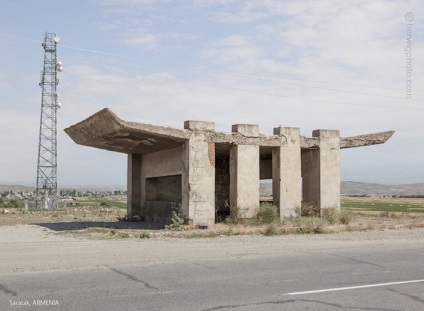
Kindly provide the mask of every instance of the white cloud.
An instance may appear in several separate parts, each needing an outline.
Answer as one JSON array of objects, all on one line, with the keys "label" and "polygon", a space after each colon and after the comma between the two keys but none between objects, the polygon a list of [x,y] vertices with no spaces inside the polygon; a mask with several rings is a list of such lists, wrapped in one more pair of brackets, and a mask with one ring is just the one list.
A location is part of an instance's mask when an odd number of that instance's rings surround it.
[{"label": "white cloud", "polygon": [[159,40],[157,36],[153,34],[149,33],[142,29],[137,29],[139,30],[133,30],[123,35],[122,41],[125,45],[132,46],[140,46],[149,50],[156,49]]},{"label": "white cloud", "polygon": [[[90,53],[89,49],[59,51],[66,70],[61,74],[59,90],[63,107],[59,112],[58,120],[60,130],[77,122],[107,106],[125,120],[182,128],[184,119],[214,120],[219,131],[230,131],[232,123],[258,123],[262,133],[270,134],[277,125],[300,127],[302,134],[309,136],[314,128],[340,128],[343,137],[384,130],[397,130],[395,136],[385,145],[342,152],[344,179],[393,181],[400,176],[424,175],[418,155],[424,152],[423,147],[416,143],[424,129],[422,124],[424,92],[417,91],[424,84],[423,67],[424,44],[418,16],[424,16],[424,9],[415,2],[408,3],[375,1],[344,2],[326,1],[195,1],[182,3],[155,1],[117,1],[109,0],[96,7],[101,13],[87,37],[94,46],[89,48],[109,53]],[[33,83],[39,70],[7,66],[23,61],[3,47],[0,53],[8,53],[1,63],[6,72],[0,75],[0,88],[4,94],[0,95],[1,139],[15,149],[8,155],[4,155],[0,162],[2,176],[18,176],[17,180],[35,177],[39,95],[22,82]],[[100,183],[105,180],[125,182],[125,156],[75,145],[61,130],[59,134],[61,177],[63,183]],[[405,26],[404,11],[414,11],[417,21],[414,26],[413,101],[404,99],[405,77]],[[86,38],[73,44],[86,49]],[[405,158],[407,163],[397,170],[396,163]],[[112,178],[108,180],[104,167],[109,167]],[[18,79],[5,79],[14,73]],[[75,37],[81,34],[75,30]]]}]

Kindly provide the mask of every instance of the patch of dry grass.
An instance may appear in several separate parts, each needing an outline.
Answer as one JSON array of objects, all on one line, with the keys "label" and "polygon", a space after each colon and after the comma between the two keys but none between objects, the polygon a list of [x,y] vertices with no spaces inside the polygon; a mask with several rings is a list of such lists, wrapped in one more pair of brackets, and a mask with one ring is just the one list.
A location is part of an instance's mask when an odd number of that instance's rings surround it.
[{"label": "patch of dry grass", "polygon": [[[288,218],[282,221],[275,217],[274,210],[268,207],[254,223],[249,221],[221,223],[210,226],[206,230],[187,225],[181,225],[181,231],[163,230],[151,230],[146,227],[130,226],[135,223],[124,223],[123,229],[94,227],[90,228],[83,227],[78,230],[66,229],[65,233],[84,235],[91,238],[110,239],[132,239],[163,237],[188,238],[197,238],[242,235],[263,235],[267,236],[289,234],[318,234],[359,231],[424,228],[424,214],[418,215],[395,213],[374,214],[358,213],[343,210],[339,211],[330,209],[324,212],[322,217],[308,217]],[[99,206],[84,206],[82,207],[70,207],[53,211],[26,211],[18,208],[8,209],[6,214],[4,209],[0,209],[0,225],[32,224],[43,223],[81,223],[99,222],[109,226],[114,226],[114,223],[125,218],[126,211],[119,208]],[[268,222],[269,218],[273,221]]]},{"label": "patch of dry grass", "polygon": [[83,206],[81,207],[69,207],[53,210],[32,210],[26,211],[22,208],[4,209],[0,209],[0,225],[32,224],[38,223],[67,222],[73,221],[77,222],[90,221],[118,221],[118,220],[126,217],[126,211],[119,208],[95,206]]}]

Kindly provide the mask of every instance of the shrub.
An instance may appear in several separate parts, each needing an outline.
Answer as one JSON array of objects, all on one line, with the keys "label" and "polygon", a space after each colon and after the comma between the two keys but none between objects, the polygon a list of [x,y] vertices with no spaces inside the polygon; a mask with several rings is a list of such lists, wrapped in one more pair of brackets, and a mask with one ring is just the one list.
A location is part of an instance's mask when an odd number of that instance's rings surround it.
[{"label": "shrub", "polygon": [[240,208],[238,207],[234,207],[230,206],[230,215],[225,218],[224,222],[231,225],[238,224],[240,221]]},{"label": "shrub", "polygon": [[149,238],[151,237],[150,232],[146,231],[144,231],[140,234],[139,238],[141,239],[145,238]]},{"label": "shrub", "polygon": [[275,205],[267,203],[262,203],[259,208],[256,217],[259,222],[266,224],[270,224],[274,222],[279,221],[279,216],[277,207]]},{"label": "shrub", "polygon": [[354,215],[351,211],[343,210],[339,212],[338,218],[340,223],[346,225],[350,224],[354,219]]},{"label": "shrub", "polygon": [[270,223],[269,223],[265,230],[264,234],[267,236],[279,235],[279,230],[278,225],[274,222]]},{"label": "shrub", "polygon": [[17,208],[19,205],[17,201],[18,200],[10,200],[9,204],[11,208],[12,207],[13,208]]},{"label": "shrub", "polygon": [[300,233],[304,234],[317,233],[324,233],[325,221],[324,219],[313,217],[301,217],[293,220],[293,225],[297,228],[297,232]]},{"label": "shrub", "polygon": [[115,237],[125,239],[125,238],[129,238],[130,236],[130,234],[126,232],[116,232],[114,235]]},{"label": "shrub", "polygon": [[334,224],[338,221],[339,211],[335,208],[327,208],[322,210],[322,218],[328,222],[330,224]]},{"label": "shrub", "polygon": [[330,224],[335,224],[339,223],[345,225],[346,225],[352,222],[354,218],[354,214],[350,211],[346,210],[340,210],[336,208],[328,208],[323,210],[322,214],[322,218],[328,222]]},{"label": "shrub", "polygon": [[302,202],[301,209],[301,216],[310,217],[318,217],[320,212],[318,207],[312,204],[313,203]]},{"label": "shrub", "polygon": [[380,213],[381,218],[382,217],[389,217],[389,212],[390,211],[386,210]]},{"label": "shrub", "polygon": [[170,230],[177,231],[181,231],[185,222],[184,218],[179,216],[175,211],[172,211],[171,224],[165,226],[165,229]]}]

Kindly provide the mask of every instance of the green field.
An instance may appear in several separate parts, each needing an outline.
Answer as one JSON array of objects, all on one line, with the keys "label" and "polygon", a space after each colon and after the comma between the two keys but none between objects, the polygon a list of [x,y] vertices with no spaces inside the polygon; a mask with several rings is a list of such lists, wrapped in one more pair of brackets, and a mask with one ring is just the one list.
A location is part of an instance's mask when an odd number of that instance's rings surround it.
[{"label": "green field", "polygon": [[398,201],[395,199],[387,200],[387,202],[384,198],[378,199],[373,198],[371,199],[364,198],[358,199],[353,199],[347,198],[341,200],[341,208],[348,210],[355,211],[375,211],[379,212],[400,213],[424,213],[424,201],[421,199],[416,199],[418,200],[411,199],[407,201],[403,200]]},{"label": "green field", "polygon": [[127,208],[127,204],[126,202],[116,201],[106,201],[106,203],[112,206],[120,208],[125,209]]},{"label": "green field", "polygon": [[126,209],[127,207],[127,203],[123,201],[119,201],[115,199],[117,198],[111,197],[98,198],[88,197],[80,197],[75,201],[76,205],[81,206],[106,206],[119,208]]}]

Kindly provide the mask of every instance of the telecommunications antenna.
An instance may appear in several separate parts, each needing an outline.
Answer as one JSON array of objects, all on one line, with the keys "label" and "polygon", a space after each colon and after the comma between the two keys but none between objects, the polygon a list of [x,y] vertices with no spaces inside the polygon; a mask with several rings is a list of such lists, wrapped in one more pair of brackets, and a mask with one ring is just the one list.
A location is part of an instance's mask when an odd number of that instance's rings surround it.
[{"label": "telecommunications antenna", "polygon": [[59,82],[58,75],[63,69],[62,64],[57,57],[57,45],[61,39],[53,33],[45,33],[42,45],[44,50],[44,64],[39,84],[42,88],[41,107],[38,153],[36,189],[36,208],[56,208],[58,199],[57,186],[57,110],[61,105],[58,100],[57,86]]}]

